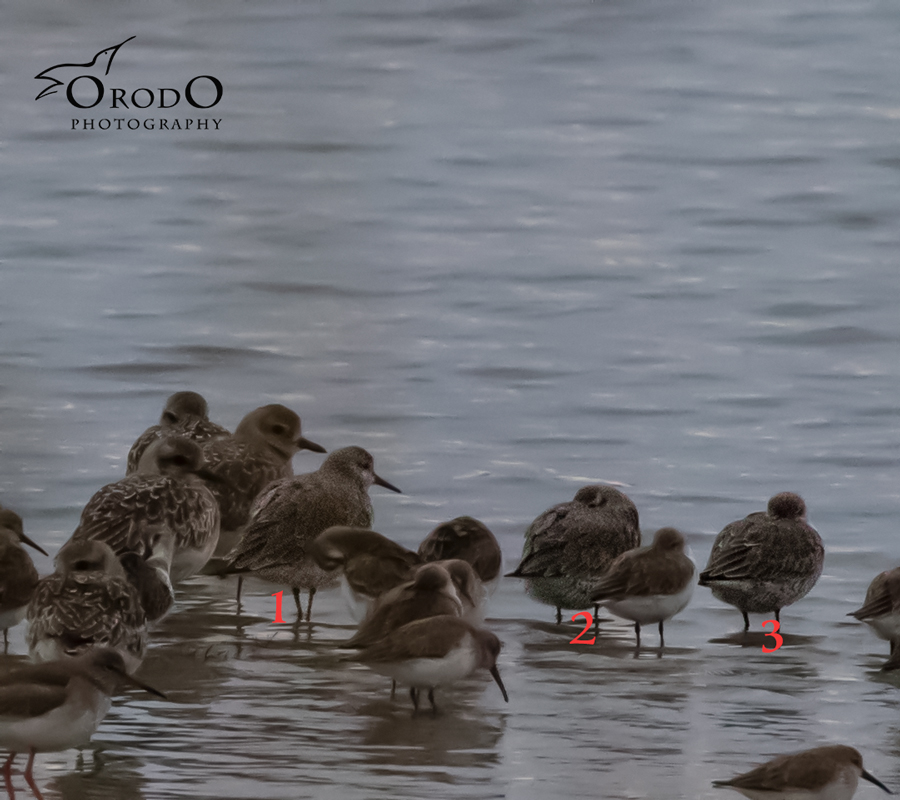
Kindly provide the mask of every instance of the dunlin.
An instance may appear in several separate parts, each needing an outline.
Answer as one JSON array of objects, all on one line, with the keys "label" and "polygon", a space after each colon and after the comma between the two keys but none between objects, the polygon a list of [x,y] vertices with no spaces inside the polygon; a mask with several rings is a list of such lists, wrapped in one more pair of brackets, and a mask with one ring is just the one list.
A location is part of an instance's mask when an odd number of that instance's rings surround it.
[{"label": "dunlin", "polygon": [[713,781],[714,786],[732,788],[752,800],[849,800],[854,796],[860,776],[890,794],[894,794],[887,787],[864,769],[861,754],[854,748],[843,745],[829,745],[775,758],[748,772],[726,781]]},{"label": "dunlin", "polygon": [[24,667],[0,674],[0,746],[11,754],[2,768],[8,795],[14,797],[11,776],[12,763],[19,751],[30,753],[24,777],[39,800],[42,796],[34,780],[32,770],[35,753],[58,751],[87,744],[108,711],[111,703],[111,696],[122,684],[130,684],[163,698],[162,693],[127,674],[121,655],[113,650],[98,648],[75,658]]},{"label": "dunlin", "polygon": [[219,537],[219,511],[215,498],[201,479],[219,480],[205,470],[200,445],[180,437],[167,437],[152,444],[143,455],[138,472],[100,489],[89,501],[82,513],[80,523],[72,539],[94,539],[106,542],[118,553],[144,551],[148,544],[143,537],[157,526],[166,527],[175,532],[175,550],[171,571],[172,581],[177,582],[197,572],[212,555]]},{"label": "dunlin", "polygon": [[558,624],[562,619],[562,609],[582,609],[588,607],[597,581],[617,556],[640,545],[640,534],[638,512],[633,502],[613,487],[604,485],[591,485],[580,488],[572,501],[556,505],[539,515],[526,531],[522,561],[510,576],[526,578],[526,591],[536,600],[556,607]]},{"label": "dunlin", "polygon": [[22,545],[27,544],[43,554],[48,555],[43,549],[24,534],[22,521],[18,514],[8,509],[0,507],[0,627],[3,631],[5,653],[8,648],[8,629],[24,619],[27,606],[39,581],[39,576],[30,557]]},{"label": "dunlin", "polygon": [[486,585],[492,585],[499,577],[502,566],[502,553],[496,537],[481,521],[468,516],[461,516],[439,525],[423,540],[418,549],[419,554],[425,562],[438,561],[448,559],[461,559],[470,563],[479,579]]},{"label": "dunlin", "polygon": [[874,578],[868,588],[863,606],[848,615],[867,623],[879,637],[890,642],[890,659],[883,665],[883,670],[892,670],[900,667],[900,604],[900,567],[881,573]]},{"label": "dunlin", "polygon": [[221,538],[215,553],[215,559],[223,558],[235,545],[248,521],[252,505],[263,489],[276,480],[293,476],[292,457],[302,449],[325,454],[325,448],[301,436],[301,421],[297,414],[281,404],[271,404],[255,409],[243,418],[232,436],[212,440],[204,445],[203,451],[208,470],[218,476],[219,482],[209,484],[221,509]]},{"label": "dunlin", "polygon": [[375,671],[409,686],[415,714],[418,710],[419,691],[427,688],[433,713],[438,713],[434,698],[435,688],[453,683],[466,677],[477,669],[487,669],[500,688],[506,703],[508,696],[499,674],[496,663],[501,647],[500,641],[493,633],[473,626],[454,616],[445,615],[416,620],[396,629],[361,652],[357,659]]},{"label": "dunlin", "polygon": [[149,446],[159,439],[172,435],[187,438],[198,443],[202,443],[214,438],[230,436],[230,431],[209,420],[207,402],[200,394],[190,391],[176,392],[168,398],[158,425],[151,426],[135,441],[127,456],[126,476],[137,471],[141,457]]},{"label": "dunlin", "polygon": [[291,586],[298,612],[298,621],[303,620],[298,591],[302,588],[310,590],[306,619],[310,619],[312,601],[317,588],[335,585],[337,577],[316,565],[307,552],[313,540],[331,526],[371,527],[373,514],[368,488],[374,484],[397,492],[401,491],[374,473],[374,457],[361,447],[346,447],[330,453],[317,471],[273,483],[257,498],[251,520],[242,538],[230,556],[229,572],[253,572],[264,579]]},{"label": "dunlin", "polygon": [[657,531],[650,546],[627,551],[616,558],[596,586],[591,600],[604,606],[615,615],[635,622],[636,644],[640,648],[640,630],[642,624],[658,623],[660,647],[664,647],[663,622],[686,608],[694,590],[695,566],[684,552],[685,540],[681,533],[673,528],[663,528]]},{"label": "dunlin", "polygon": [[74,655],[94,647],[108,647],[120,652],[130,672],[135,671],[142,661],[146,647],[146,619],[137,590],[129,581],[121,564],[112,549],[103,542],[92,540],[70,540],[56,555],[56,571],[39,582],[27,610],[29,627],[27,639],[31,655],[35,660],[50,661]]},{"label": "dunlin", "polygon": [[378,597],[409,579],[412,572],[422,561],[418,555],[379,533],[367,529],[342,526],[334,526],[321,533],[310,545],[308,554],[319,567],[329,573],[340,568],[342,588],[353,616],[358,621],[365,617]]},{"label": "dunlin", "polygon": [[766,512],[756,512],[726,526],[716,538],[705,569],[700,575],[699,585],[709,587],[718,599],[739,608],[743,616],[745,631],[749,629],[748,613],[773,613],[778,622],[780,610],[805,596],[815,584],[823,570],[824,550],[820,535],[806,522],[806,505],[800,496],[790,492],[783,492],[770,498]]}]

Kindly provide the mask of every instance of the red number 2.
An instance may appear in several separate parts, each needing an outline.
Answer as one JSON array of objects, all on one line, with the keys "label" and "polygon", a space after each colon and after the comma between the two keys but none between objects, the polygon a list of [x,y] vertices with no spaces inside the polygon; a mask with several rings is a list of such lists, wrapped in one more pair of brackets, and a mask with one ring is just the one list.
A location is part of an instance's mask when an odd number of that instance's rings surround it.
[{"label": "red number 2", "polygon": [[763,621],[762,625],[764,628],[767,624],[772,623],[774,627],[772,632],[766,632],[764,636],[771,636],[775,639],[776,643],[775,647],[771,648],[767,648],[764,644],[762,647],[762,651],[768,653],[778,650],[783,645],[783,636],[777,633],[780,628],[780,623],[774,619]]},{"label": "red number 2", "polygon": [[282,603],[283,591],[279,591],[279,592],[271,594],[276,598],[276,617],[273,621],[273,623],[285,623],[285,621],[282,617]]},{"label": "red number 2", "polygon": [[575,621],[580,615],[587,619],[584,629],[569,643],[589,644],[591,645],[595,643],[596,636],[590,640],[582,639],[580,638],[586,633],[593,623],[593,615],[589,612],[578,612],[571,617],[572,621]]}]

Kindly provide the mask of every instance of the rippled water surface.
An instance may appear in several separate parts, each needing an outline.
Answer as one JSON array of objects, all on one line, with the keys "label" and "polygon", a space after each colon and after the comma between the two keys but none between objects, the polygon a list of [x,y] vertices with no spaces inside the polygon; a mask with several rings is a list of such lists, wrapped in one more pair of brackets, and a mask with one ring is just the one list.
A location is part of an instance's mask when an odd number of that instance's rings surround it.
[{"label": "rippled water surface", "polygon": [[[782,612],[785,646],[765,655],[761,631],[742,639],[740,615],[700,588],[686,611],[667,626],[667,648],[634,653],[630,628],[607,618],[595,646],[569,645],[579,625],[554,626],[554,610],[531,601],[511,578],[494,595],[487,624],[505,643],[499,664],[511,702],[484,676],[438,693],[442,715],[411,718],[408,698],[335,648],[353,629],[338,591],[318,595],[313,628],[273,625],[275,585],[249,581],[242,615],[235,615],[233,582],[199,577],[183,584],[176,611],[159,626],[140,675],[169,694],[165,702],[131,691],[118,700],[87,751],[39,755],[35,776],[48,798],[708,798],[725,796],[710,785],[772,755],[834,741],[856,745],[873,774],[900,791],[900,679],[879,674],[888,646],[849,617],[876,572],[899,562],[900,316],[897,312],[900,166],[900,9],[888,2],[736,0],[308,2],[56,3],[4,3],[0,31],[0,502],[22,512],[28,532],[54,554],[95,489],[122,476],[128,445],[159,414],[168,393],[189,387],[207,396],[214,420],[231,427],[252,407],[278,401],[299,411],[306,435],[331,449],[357,443],[375,454],[377,471],[405,492],[373,491],[377,530],[412,547],[438,522],[469,513],[496,531],[512,570],[529,521],[588,482],[612,481],[637,502],[645,537],[664,524],[683,529],[702,564],[718,531],[786,488],[801,493],[826,544],[825,574],[807,598]],[[35,102],[37,73],[53,64],[83,60],[126,37],[109,76],[130,86],[175,86],[200,73],[221,79],[224,99],[210,112],[131,110],[135,118],[215,117],[219,131],[71,131],[72,109],[60,95]],[[22,627],[12,632],[8,665],[25,654]],[[301,452],[295,471],[316,469],[320,457]]]}]

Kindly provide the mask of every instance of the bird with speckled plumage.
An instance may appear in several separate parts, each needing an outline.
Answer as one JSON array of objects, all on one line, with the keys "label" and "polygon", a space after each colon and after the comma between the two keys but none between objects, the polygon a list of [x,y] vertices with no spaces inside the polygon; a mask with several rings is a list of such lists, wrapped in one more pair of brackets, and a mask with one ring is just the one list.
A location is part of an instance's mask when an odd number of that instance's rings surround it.
[{"label": "bird with speckled plumage", "polygon": [[226,572],[253,573],[264,579],[291,587],[298,613],[298,622],[302,620],[299,591],[304,588],[310,592],[306,620],[310,619],[312,600],[317,589],[335,585],[339,579],[334,572],[326,572],[313,561],[308,551],[313,540],[331,526],[370,527],[373,520],[372,504],[367,491],[374,484],[399,493],[399,489],[375,474],[373,457],[364,448],[352,446],[333,451],[316,471],[272,483],[257,499],[248,525],[240,541],[229,556]]},{"label": "bird with speckled plumage", "polygon": [[424,562],[430,562],[451,559],[461,559],[468,562],[473,568],[480,581],[490,589],[495,588],[502,566],[502,553],[496,537],[481,521],[469,516],[460,516],[439,525],[427,535],[418,548],[418,552]]},{"label": "bird with speckled plumage", "polygon": [[212,439],[231,435],[227,429],[209,420],[207,402],[200,394],[190,391],[183,391],[172,394],[166,402],[159,423],[145,430],[132,445],[127,457],[126,476],[135,473],[141,458],[148,447],[159,439],[169,436],[182,436],[198,443],[203,443]]},{"label": "bird with speckled plumage", "polygon": [[522,559],[516,570],[508,576],[526,578],[526,592],[535,599],[555,607],[557,611],[557,624],[562,621],[562,609],[585,609],[593,604],[591,599],[596,583],[617,556],[641,544],[638,512],[633,502],[623,493],[609,485],[588,485],[579,489],[573,500],[553,506],[535,519],[526,532]]},{"label": "bird with speckled plumage", "polygon": [[44,555],[48,555],[42,548],[24,534],[22,519],[19,515],[8,509],[0,507],[0,627],[3,631],[5,653],[8,648],[8,629],[16,625],[24,619],[28,604],[39,581],[38,573],[29,555],[24,549],[23,544],[27,544]]},{"label": "bird with speckled plumage", "polygon": [[770,498],[766,512],[753,512],[744,519],[728,524],[716,537],[705,569],[701,572],[699,584],[710,588],[716,598],[737,608],[743,615],[745,632],[749,629],[749,613],[774,613],[775,619],[780,622],[780,610],[805,596],[814,586],[822,572],[824,560],[824,548],[819,534],[807,523],[805,501],[793,492],[782,492]]}]

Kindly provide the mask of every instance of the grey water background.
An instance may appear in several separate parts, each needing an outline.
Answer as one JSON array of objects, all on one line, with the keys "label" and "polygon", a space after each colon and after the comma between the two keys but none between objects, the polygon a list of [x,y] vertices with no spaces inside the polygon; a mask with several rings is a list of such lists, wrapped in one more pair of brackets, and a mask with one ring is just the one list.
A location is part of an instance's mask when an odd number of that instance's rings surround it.
[{"label": "grey water background", "polygon": [[[169,694],[167,703],[133,691],[118,700],[93,740],[103,751],[39,755],[36,776],[47,798],[688,798],[724,797],[710,785],[775,754],[835,741],[857,746],[872,773],[900,791],[900,679],[878,673],[889,647],[849,617],[876,572],[900,563],[898,229],[900,171],[900,8],[889,2],[734,0],[312,2],[52,3],[3,3],[0,31],[0,502],[22,513],[29,533],[55,554],[93,491],[122,475],[128,446],[159,414],[168,393],[189,387],[208,397],[213,419],[231,427],[256,405],[279,401],[299,411],[306,435],[328,447],[362,444],[403,496],[372,489],[377,530],[412,547],[439,521],[470,513],[495,530],[512,570],[529,521],[588,482],[611,481],[637,502],[645,537],[664,524],[684,530],[701,565],[717,532],[784,489],[800,492],[826,544],[825,573],[807,598],[782,612],[785,646],[763,654],[761,617],[745,641],[739,614],[698,587],[692,604],[669,625],[662,654],[650,630],[636,658],[630,628],[605,616],[596,645],[571,645],[579,624],[553,625],[553,615],[508,578],[493,597],[487,624],[505,643],[499,666],[510,694],[509,706],[484,676],[438,693],[442,715],[411,718],[405,693],[391,703],[385,679],[345,660],[335,646],[353,627],[337,591],[317,596],[312,629],[273,625],[275,585],[250,581],[242,616],[235,616],[233,582],[196,577],[181,588],[177,610],[160,625],[140,675]],[[174,87],[201,73],[219,77],[226,93],[215,109],[73,112],[59,95],[35,102],[37,72],[62,61],[81,61],[129,36],[108,77],[113,85]],[[221,118],[219,131],[71,131],[72,117]],[[12,632],[9,664],[26,654],[22,625]],[[301,452],[294,470],[314,470],[320,457]]]}]

